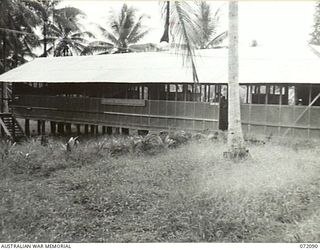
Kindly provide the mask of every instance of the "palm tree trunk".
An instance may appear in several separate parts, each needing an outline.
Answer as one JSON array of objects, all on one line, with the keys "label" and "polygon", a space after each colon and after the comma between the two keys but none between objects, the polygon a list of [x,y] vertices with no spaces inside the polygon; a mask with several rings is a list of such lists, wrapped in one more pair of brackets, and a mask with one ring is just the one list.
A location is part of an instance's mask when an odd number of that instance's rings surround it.
[{"label": "palm tree trunk", "polygon": [[47,20],[45,19],[44,21],[43,28],[44,44],[44,48],[43,57],[47,57]]},{"label": "palm tree trunk", "polygon": [[[8,84],[4,82],[2,84],[3,97],[2,104],[3,105],[2,112],[7,113],[9,112],[8,101]],[[7,65],[6,58],[7,40],[6,42],[7,35],[6,37],[6,32],[4,32],[3,43],[3,68],[5,73],[7,69],[6,70]]]},{"label": "palm tree trunk", "polygon": [[245,157],[248,153],[245,148],[241,124],[240,103],[240,97],[239,74],[238,42],[238,1],[229,1],[229,51],[228,74],[228,123],[228,145],[229,151],[224,154],[229,158],[241,158]]},{"label": "palm tree trunk", "polygon": [[3,56],[3,72],[6,72],[6,48],[7,50],[6,45],[6,33],[4,30],[3,35],[3,54],[2,52]]}]

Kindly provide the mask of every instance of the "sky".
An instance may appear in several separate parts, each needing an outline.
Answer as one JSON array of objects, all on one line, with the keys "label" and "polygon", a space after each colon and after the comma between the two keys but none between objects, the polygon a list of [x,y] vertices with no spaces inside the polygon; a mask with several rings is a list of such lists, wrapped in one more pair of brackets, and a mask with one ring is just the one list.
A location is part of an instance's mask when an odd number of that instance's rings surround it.
[{"label": "sky", "polygon": [[[240,44],[249,46],[252,40],[257,40],[258,45],[279,46],[279,44],[285,46],[295,46],[298,44],[306,44],[310,38],[309,34],[312,32],[313,17],[314,11],[315,1],[240,1],[239,6],[239,32]],[[96,23],[105,27],[111,9],[117,11],[125,1],[90,0],[65,0],[62,4],[76,7],[84,11],[87,15],[86,22],[90,30],[94,28],[87,23]],[[151,1],[126,1],[128,5],[136,7],[140,13],[148,14],[151,17],[145,21],[147,26],[153,30],[145,38],[142,42],[147,42],[158,43],[162,35],[164,22],[161,18],[161,1],[149,0]],[[227,30],[227,20],[228,3],[220,1],[209,1],[213,9],[221,8],[220,31]]]}]

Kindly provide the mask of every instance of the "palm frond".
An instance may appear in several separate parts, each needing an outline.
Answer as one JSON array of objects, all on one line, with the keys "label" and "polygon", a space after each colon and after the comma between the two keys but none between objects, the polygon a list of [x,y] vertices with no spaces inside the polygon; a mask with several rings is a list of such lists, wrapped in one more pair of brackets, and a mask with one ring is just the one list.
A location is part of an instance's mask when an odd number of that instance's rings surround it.
[{"label": "palm frond", "polygon": [[150,29],[146,29],[148,30],[145,30],[134,36],[130,38],[130,41],[128,38],[128,44],[134,44],[138,42],[147,35],[150,31]]},{"label": "palm frond", "polygon": [[[142,23],[143,19],[150,17],[146,15],[141,15],[138,20],[139,21],[135,22],[133,26],[131,27],[130,32],[127,37],[128,43],[135,43],[139,41],[141,39],[147,34],[150,32],[150,29],[144,29],[143,28]],[[144,30],[142,32],[141,29],[142,29]]]},{"label": "palm frond", "polygon": [[50,36],[61,36],[63,32],[64,31],[60,29],[59,26],[51,23],[48,23],[47,26],[47,35]]},{"label": "palm frond", "polygon": [[46,7],[47,6],[42,3],[43,2],[36,1],[26,1],[24,2],[26,6],[27,6],[35,12],[40,16],[41,16],[42,19],[44,19],[48,17],[48,12]]},{"label": "palm frond", "polygon": [[221,33],[213,38],[205,47],[205,48],[209,48],[211,46],[217,45],[223,41],[228,35],[228,31],[225,31]]},{"label": "palm frond", "polygon": [[82,37],[71,37],[69,38],[70,42],[76,42],[86,44],[88,43],[88,40]]},{"label": "palm frond", "polygon": [[170,15],[171,19],[171,31],[173,39],[176,49],[183,51],[183,63],[187,62],[191,64],[193,79],[194,83],[198,83],[199,80],[196,68],[195,59],[195,49],[199,41],[199,35],[200,26],[199,21],[194,12],[194,10],[197,6],[197,3],[195,2],[190,3],[185,1],[173,1]]},{"label": "palm frond", "polygon": [[42,38],[44,39],[39,39],[40,44],[41,43],[44,43],[46,41],[48,43],[54,43],[57,39],[59,37],[47,37],[46,39]]},{"label": "palm frond", "polygon": [[101,30],[104,37],[115,45],[118,46],[120,46],[119,39],[112,33],[100,26],[99,29]]},{"label": "palm frond", "polygon": [[75,38],[78,37],[82,37],[95,38],[95,36],[92,32],[86,31],[82,32],[80,32],[72,34],[71,37]]},{"label": "palm frond", "polygon": [[106,52],[111,52],[111,51],[114,47],[114,45],[113,44],[102,41],[95,41],[90,43],[82,50],[82,51],[80,55],[91,55],[95,53]]},{"label": "palm frond", "polygon": [[54,16],[55,22],[59,24],[65,31],[69,30],[73,32],[78,32],[81,30],[80,27],[78,20],[81,16],[84,16],[84,13],[80,10],[76,8],[72,7],[66,7],[59,9],[55,10],[55,14]]}]

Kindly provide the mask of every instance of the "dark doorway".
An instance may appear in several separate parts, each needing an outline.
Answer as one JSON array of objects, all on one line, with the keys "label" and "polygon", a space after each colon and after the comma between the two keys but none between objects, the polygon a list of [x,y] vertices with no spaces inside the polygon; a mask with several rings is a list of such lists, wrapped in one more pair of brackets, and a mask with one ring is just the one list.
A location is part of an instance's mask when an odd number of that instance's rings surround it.
[{"label": "dark doorway", "polygon": [[228,129],[228,101],[225,96],[221,96],[219,102],[219,129],[224,131]]},{"label": "dark doorway", "polygon": [[[309,85],[305,86],[301,85],[296,87],[296,105],[300,104],[305,106],[309,105],[320,92],[320,87],[316,85]],[[313,106],[320,106],[320,98],[318,98],[313,104]]]}]

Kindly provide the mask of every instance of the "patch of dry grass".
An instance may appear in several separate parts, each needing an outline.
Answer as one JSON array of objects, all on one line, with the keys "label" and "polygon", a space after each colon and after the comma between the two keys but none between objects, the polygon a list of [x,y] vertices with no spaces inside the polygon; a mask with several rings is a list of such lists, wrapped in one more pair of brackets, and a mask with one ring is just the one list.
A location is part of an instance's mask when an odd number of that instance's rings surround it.
[{"label": "patch of dry grass", "polygon": [[142,155],[129,150],[123,155],[113,155],[108,140],[103,138],[96,141],[82,142],[79,147],[67,154],[61,147],[61,142],[54,140],[46,147],[41,146],[37,140],[14,146],[2,154],[0,185],[1,203],[0,214],[1,222],[0,241],[7,242],[190,242],[320,242],[319,227],[320,222],[319,207],[320,203],[319,182],[319,159],[320,147],[315,143],[308,144],[294,141],[269,142],[263,145],[249,144],[251,158],[238,164],[224,159],[222,154],[226,149],[224,142],[193,142],[174,149],[162,149],[155,155]]}]

